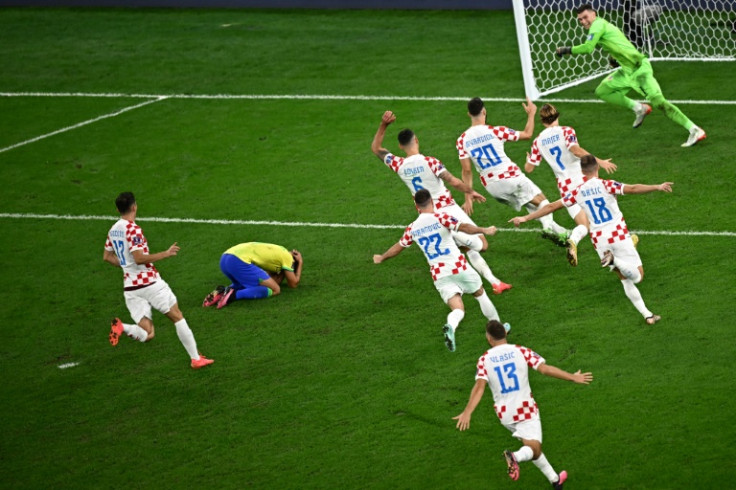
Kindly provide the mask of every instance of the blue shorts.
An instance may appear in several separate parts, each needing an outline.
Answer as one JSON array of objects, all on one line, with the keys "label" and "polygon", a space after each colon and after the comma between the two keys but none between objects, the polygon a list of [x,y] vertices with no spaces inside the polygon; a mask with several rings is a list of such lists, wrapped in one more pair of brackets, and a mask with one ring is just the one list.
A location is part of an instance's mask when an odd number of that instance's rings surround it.
[{"label": "blue shorts", "polygon": [[261,282],[270,278],[268,273],[256,265],[247,263],[235,256],[230,254],[223,254],[221,258],[220,265],[221,271],[232,281],[234,289],[243,289],[255,286],[259,286]]}]

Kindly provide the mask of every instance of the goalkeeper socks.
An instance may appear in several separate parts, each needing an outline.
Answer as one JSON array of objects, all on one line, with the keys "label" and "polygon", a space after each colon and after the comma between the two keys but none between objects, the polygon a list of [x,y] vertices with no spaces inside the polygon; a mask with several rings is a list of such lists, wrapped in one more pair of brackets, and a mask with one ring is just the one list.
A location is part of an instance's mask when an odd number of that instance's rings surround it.
[{"label": "goalkeeper socks", "polygon": [[499,283],[500,281],[492,272],[489,266],[483,257],[477,251],[473,250],[469,250],[466,254],[469,261],[471,265],[481,276],[492,284]]},{"label": "goalkeeper socks", "polygon": [[543,473],[550,483],[554,484],[559,480],[559,476],[552,467],[543,453],[536,460],[532,460],[533,464]]},{"label": "goalkeeper socks", "polygon": [[176,331],[178,337],[191,359],[196,360],[200,358],[197,348],[196,342],[192,332],[187,323],[186,319],[182,319],[175,323]]},{"label": "goalkeeper socks", "polygon": [[243,289],[237,290],[235,294],[237,300],[248,299],[258,299],[270,297],[272,295],[272,291],[270,288],[263,286],[255,286]]},{"label": "goalkeeper socks", "polygon": [[636,286],[632,281],[628,279],[623,279],[622,283],[625,293],[627,297],[644,318],[648,318],[654,315],[645,305],[642,297],[639,290]]},{"label": "goalkeeper socks", "polygon": [[587,226],[583,225],[577,225],[572,231],[570,238],[573,242],[577,245],[588,232]]},{"label": "goalkeeper socks", "polygon": [[455,331],[464,317],[465,315],[464,310],[457,309],[450,312],[447,317],[447,323],[452,327],[453,331]]},{"label": "goalkeeper socks", "polygon": [[130,337],[141,342],[145,342],[148,337],[148,333],[142,328],[137,325],[127,324],[123,324],[124,333]]},{"label": "goalkeeper socks", "polygon": [[523,462],[527,461],[532,460],[533,456],[533,451],[531,447],[524,445],[517,451],[513,453],[514,457],[517,462]]},{"label": "goalkeeper socks", "polygon": [[476,298],[480,306],[482,312],[485,317],[489,320],[495,320],[500,321],[500,319],[496,309],[485,291],[484,291],[482,295],[477,297]]}]

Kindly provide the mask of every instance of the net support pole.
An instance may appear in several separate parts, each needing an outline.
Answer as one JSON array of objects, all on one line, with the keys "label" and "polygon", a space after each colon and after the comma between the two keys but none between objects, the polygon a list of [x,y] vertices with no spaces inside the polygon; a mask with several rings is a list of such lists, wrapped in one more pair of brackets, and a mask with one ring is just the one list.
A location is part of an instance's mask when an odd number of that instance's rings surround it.
[{"label": "net support pole", "polygon": [[524,0],[513,0],[513,6],[514,16],[522,70],[524,86],[526,96],[533,100],[537,100],[541,94],[537,88],[534,75],[525,13]]}]

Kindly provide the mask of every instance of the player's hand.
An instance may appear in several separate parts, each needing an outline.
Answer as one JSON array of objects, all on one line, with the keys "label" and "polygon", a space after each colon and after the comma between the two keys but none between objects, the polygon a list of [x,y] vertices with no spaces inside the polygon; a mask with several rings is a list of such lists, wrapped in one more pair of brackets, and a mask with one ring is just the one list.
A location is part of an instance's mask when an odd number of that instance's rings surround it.
[{"label": "player's hand", "polygon": [[392,111],[387,111],[383,114],[382,119],[382,124],[386,125],[387,126],[394,122],[396,119],[396,117]]},{"label": "player's hand", "polygon": [[664,183],[663,183],[658,186],[660,191],[671,192],[672,192],[672,187],[673,183],[671,182],[666,182]]},{"label": "player's hand", "polygon": [[177,255],[177,254],[180,249],[180,248],[177,244],[177,242],[173,242],[175,243],[171,245],[167,251],[167,256],[173,256]]},{"label": "player's hand", "polygon": [[618,61],[614,58],[611,56],[609,56],[608,61],[609,61],[609,65],[613,68],[617,68],[621,66],[620,65]]},{"label": "player's hand", "polygon": [[524,216],[517,216],[508,221],[509,223],[513,223],[515,227],[519,227],[522,223],[526,222],[526,217]]},{"label": "player's hand", "polygon": [[470,420],[471,416],[467,415],[464,412],[459,415],[455,417],[453,417],[453,420],[457,420],[456,426],[459,430],[463,431],[469,428],[470,424]]},{"label": "player's hand", "polygon": [[473,213],[473,203],[472,198],[468,198],[466,197],[465,201],[462,205],[462,208],[465,213],[470,217]]},{"label": "player's hand", "polygon": [[297,250],[295,249],[291,251],[291,253],[294,258],[295,259],[300,262],[302,262],[302,254]]},{"label": "player's hand", "polygon": [[609,175],[617,170],[617,166],[612,161],[611,163],[611,159],[607,159],[605,160],[600,160],[599,162],[599,166],[605,170]]},{"label": "player's hand", "polygon": [[383,260],[383,256],[378,254],[375,254],[373,257],[373,262],[376,264],[380,264]]},{"label": "player's hand", "polygon": [[573,380],[575,383],[582,384],[588,384],[593,381],[593,377],[592,373],[588,372],[589,373],[581,373],[581,370],[577,370],[573,375]]},{"label": "player's hand", "polygon": [[537,110],[537,106],[533,103],[529,97],[526,97],[527,104],[522,103],[522,105],[525,111],[528,115],[535,115]]},{"label": "player's hand", "polygon": [[558,57],[562,57],[565,55],[567,55],[571,54],[571,47],[559,47],[557,48],[556,49],[556,54]]},{"label": "player's hand", "polygon": [[477,202],[485,203],[486,201],[486,197],[475,191],[473,191],[473,192],[469,194],[472,199],[472,201]]},{"label": "player's hand", "polygon": [[490,227],[483,228],[483,233],[488,236],[494,236],[497,232],[498,231],[496,227],[494,226],[488,226]]}]

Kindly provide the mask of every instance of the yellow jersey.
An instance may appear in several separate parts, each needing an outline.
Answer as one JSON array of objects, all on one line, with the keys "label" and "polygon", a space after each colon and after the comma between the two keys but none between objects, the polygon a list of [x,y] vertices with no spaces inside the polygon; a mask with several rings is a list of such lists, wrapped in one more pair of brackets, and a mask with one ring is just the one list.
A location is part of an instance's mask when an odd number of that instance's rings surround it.
[{"label": "yellow jersey", "polygon": [[265,271],[278,274],[283,270],[294,272],[293,265],[294,259],[290,252],[282,246],[273,244],[256,242],[247,242],[231,247],[223,253],[234,255],[244,262],[256,265]]}]

